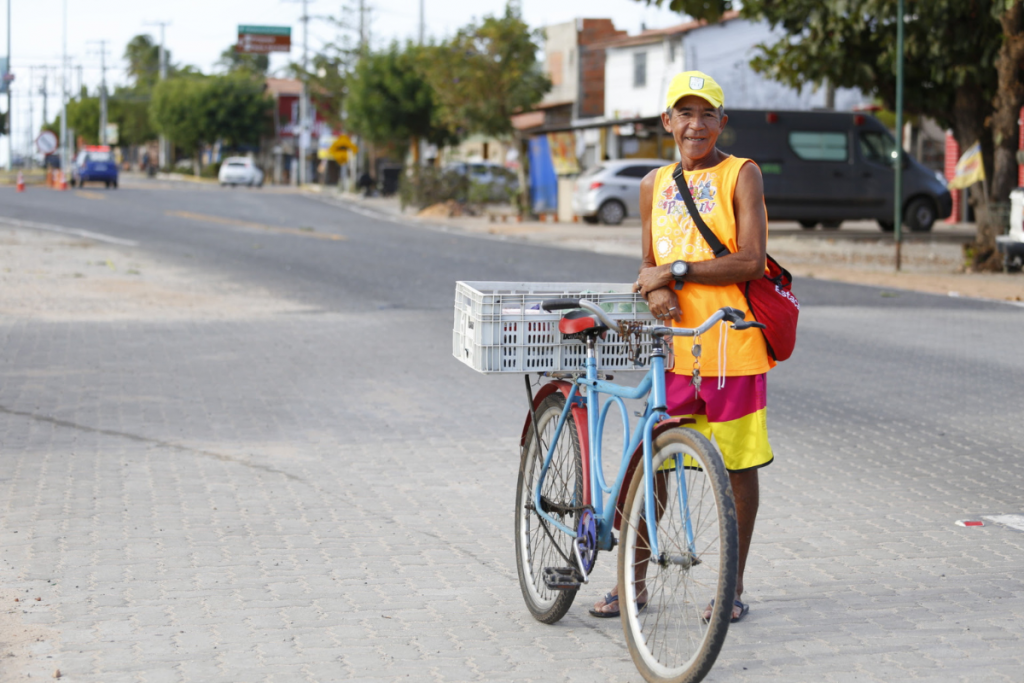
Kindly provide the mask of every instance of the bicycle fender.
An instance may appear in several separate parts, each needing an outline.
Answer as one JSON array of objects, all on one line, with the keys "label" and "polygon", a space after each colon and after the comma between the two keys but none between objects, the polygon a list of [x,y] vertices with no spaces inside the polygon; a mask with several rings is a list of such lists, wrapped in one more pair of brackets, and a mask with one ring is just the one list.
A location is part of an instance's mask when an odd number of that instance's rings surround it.
[{"label": "bicycle fender", "polygon": [[[618,494],[613,522],[613,529],[620,530],[622,508],[623,509],[631,480],[635,471],[643,461],[643,441],[641,440],[630,459],[623,482]],[[652,433],[652,443],[662,433],[674,428],[696,423],[695,419],[680,417],[661,421],[654,426]]]},{"label": "bicycle fender", "polygon": [[[583,484],[584,504],[591,504],[591,492],[590,481],[588,413],[585,406],[574,406],[571,410],[579,439],[583,471]],[[541,386],[534,396],[534,411],[538,410],[543,400],[557,391],[561,392],[567,401],[572,388],[572,383],[560,380],[554,380]],[[526,416],[520,442],[521,447],[525,446],[527,438],[531,438],[531,417],[529,411]]]}]

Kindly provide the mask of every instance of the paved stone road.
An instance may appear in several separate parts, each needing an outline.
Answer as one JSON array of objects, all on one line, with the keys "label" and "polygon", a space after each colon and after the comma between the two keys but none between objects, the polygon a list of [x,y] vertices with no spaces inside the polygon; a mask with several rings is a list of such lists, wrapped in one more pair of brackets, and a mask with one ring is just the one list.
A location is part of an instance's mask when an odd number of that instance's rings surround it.
[{"label": "paved stone road", "polygon": [[[511,511],[523,408],[522,377],[481,377],[450,358],[450,319],[444,310],[361,311],[222,321],[62,323],[0,317],[0,681],[52,676],[57,668],[68,681],[638,681],[617,622],[590,619],[585,608],[612,583],[614,556],[602,555],[595,578],[562,622],[548,627],[532,620],[523,606],[515,574]],[[983,514],[1024,512],[1024,359],[1019,352],[1024,312],[1011,307],[823,284],[806,295],[798,355],[771,373],[770,417],[777,462],[763,472],[762,511],[749,568],[750,616],[733,629],[709,681],[1024,681],[1024,533],[998,525],[964,529],[953,522]]]}]

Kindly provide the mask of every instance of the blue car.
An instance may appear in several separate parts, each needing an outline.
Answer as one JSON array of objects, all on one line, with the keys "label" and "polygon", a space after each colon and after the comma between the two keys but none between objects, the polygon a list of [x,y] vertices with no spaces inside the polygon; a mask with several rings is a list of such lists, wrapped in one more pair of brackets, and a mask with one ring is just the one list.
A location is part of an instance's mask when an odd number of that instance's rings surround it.
[{"label": "blue car", "polygon": [[83,187],[86,182],[103,182],[107,188],[118,188],[118,171],[116,162],[109,146],[87,146],[79,154],[75,160],[72,170],[71,185]]}]

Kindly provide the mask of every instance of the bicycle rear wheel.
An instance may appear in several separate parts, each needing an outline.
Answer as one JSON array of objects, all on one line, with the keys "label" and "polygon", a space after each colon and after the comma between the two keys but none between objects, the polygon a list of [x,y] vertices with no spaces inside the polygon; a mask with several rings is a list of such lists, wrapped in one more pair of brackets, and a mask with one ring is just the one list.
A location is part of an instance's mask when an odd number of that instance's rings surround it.
[{"label": "bicycle rear wheel", "polygon": [[[553,527],[538,516],[533,503],[533,492],[539,479],[547,449],[553,438],[565,401],[563,395],[555,394],[546,398],[535,412],[542,446],[539,451],[532,427],[528,431],[522,453],[516,496],[515,534],[517,567],[521,589],[528,609],[537,620],[550,624],[557,622],[570,608],[577,590],[550,590],[543,580],[544,567],[571,567],[565,558],[573,558],[572,538]],[[575,424],[570,414],[560,434],[541,492],[541,503],[548,515],[574,530],[580,513],[576,508],[583,504],[583,470],[580,446]]]},{"label": "bicycle rear wheel", "polygon": [[[642,677],[653,683],[695,683],[703,679],[712,666],[724,642],[732,613],[738,562],[738,537],[735,506],[727,471],[717,449],[703,436],[692,429],[676,428],[657,436],[654,446],[655,489],[659,558],[651,558],[644,512],[646,496],[642,465],[634,472],[623,511],[618,572],[618,584],[623,627],[630,653]],[[702,616],[711,599],[715,599],[711,619],[706,623]]]}]

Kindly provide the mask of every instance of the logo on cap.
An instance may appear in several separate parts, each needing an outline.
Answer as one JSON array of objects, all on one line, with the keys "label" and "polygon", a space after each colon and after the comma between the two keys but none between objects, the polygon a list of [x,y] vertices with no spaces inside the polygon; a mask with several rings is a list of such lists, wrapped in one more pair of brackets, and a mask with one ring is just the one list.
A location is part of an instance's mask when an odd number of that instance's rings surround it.
[{"label": "logo on cap", "polygon": [[689,85],[691,89],[695,90],[699,90],[703,88],[705,82],[705,78],[695,76],[691,76],[689,80]]}]

